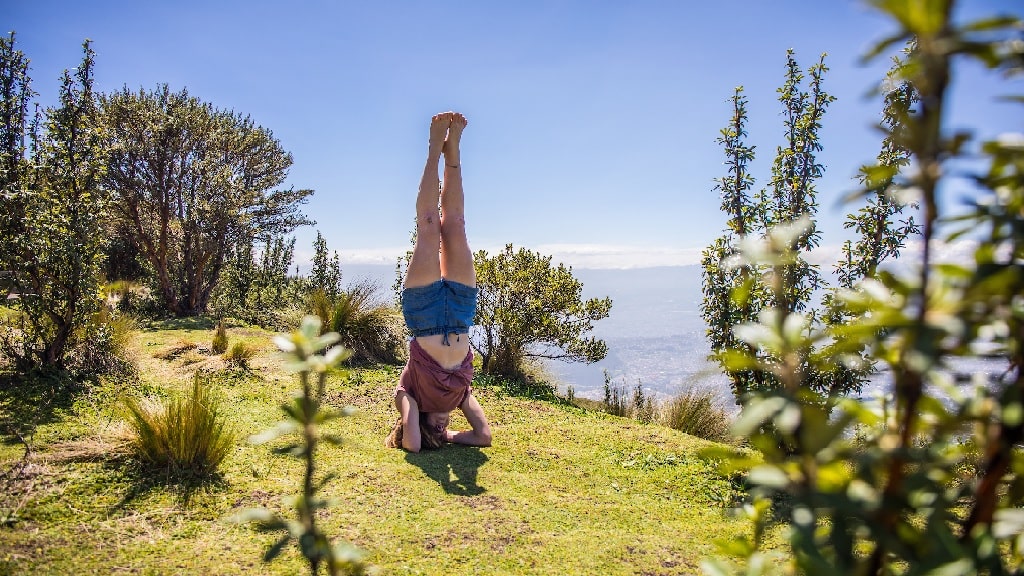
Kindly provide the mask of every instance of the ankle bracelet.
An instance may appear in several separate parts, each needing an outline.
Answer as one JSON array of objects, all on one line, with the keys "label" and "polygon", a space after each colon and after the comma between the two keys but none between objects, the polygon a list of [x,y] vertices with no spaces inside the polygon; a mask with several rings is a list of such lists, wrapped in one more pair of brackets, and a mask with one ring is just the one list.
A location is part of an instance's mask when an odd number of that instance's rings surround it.
[{"label": "ankle bracelet", "polygon": [[459,165],[453,165],[445,164],[446,167],[453,168],[458,168],[461,166]]}]

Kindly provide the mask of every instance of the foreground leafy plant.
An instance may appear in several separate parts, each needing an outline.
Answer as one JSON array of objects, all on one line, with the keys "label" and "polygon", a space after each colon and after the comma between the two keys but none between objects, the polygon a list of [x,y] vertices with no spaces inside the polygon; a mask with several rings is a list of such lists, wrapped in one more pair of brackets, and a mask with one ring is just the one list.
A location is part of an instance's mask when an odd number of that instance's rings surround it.
[{"label": "foreground leafy plant", "polygon": [[[322,564],[329,574],[366,574],[368,570],[361,551],[345,541],[332,546],[327,536],[316,524],[316,511],[330,506],[329,502],[317,495],[318,491],[336,476],[333,472],[316,482],[315,453],[321,441],[337,446],[343,442],[339,436],[322,433],[319,427],[329,421],[353,413],[351,407],[338,412],[322,406],[327,375],[352,352],[341,346],[328,347],[337,342],[340,336],[333,332],[320,336],[320,320],[313,316],[306,316],[299,329],[288,336],[277,336],[274,341],[285,357],[289,369],[299,374],[301,392],[290,402],[281,406],[288,419],[251,439],[254,443],[264,443],[289,434],[299,434],[299,440],[274,449],[275,453],[284,454],[301,459],[305,465],[302,492],[285,502],[295,508],[297,519],[289,520],[264,508],[252,509],[241,514],[238,519],[243,522],[254,522],[261,532],[286,532],[263,556],[265,563],[277,557],[293,539],[309,564],[312,575],[318,574]],[[326,353],[318,354],[327,347]]]},{"label": "foreground leafy plant", "polygon": [[[944,132],[943,113],[954,57],[970,56],[990,67],[1020,71],[1024,66],[1024,48],[1017,36],[1022,25],[1017,18],[994,18],[958,26],[951,21],[952,1],[874,0],[873,4],[897,20],[901,31],[878,46],[876,54],[899,42],[914,41],[905,62],[897,67],[894,80],[908,82],[920,97],[915,110],[905,110],[888,129],[889,139],[909,152],[914,170],[905,176],[880,162],[865,184],[869,193],[877,179],[892,177],[898,189],[919,194],[922,211],[923,254],[918,272],[905,278],[886,271],[836,294],[849,318],[826,333],[809,331],[810,319],[779,306],[763,312],[757,321],[735,327],[734,334],[741,343],[724,356],[731,369],[765,371],[782,384],[778,390],[755,394],[747,400],[735,429],[763,452],[765,461],[751,464],[749,481],[757,498],[747,511],[755,526],[754,536],[726,543],[725,551],[742,559],[743,569],[719,558],[703,565],[708,574],[766,574],[785,564],[787,573],[824,574],[1021,574],[1024,570],[1024,460],[1019,445],[1024,438],[1024,146],[1020,134],[981,144],[986,171],[972,176],[980,197],[965,215],[945,219],[963,226],[946,241],[968,234],[978,240],[974,266],[934,265],[931,252],[940,219],[938,191],[951,161],[963,156],[971,136]],[[866,349],[870,360],[889,366],[894,404],[879,410],[852,398],[823,397],[812,388],[802,358],[809,358],[815,371],[860,356]],[[748,242],[740,258],[746,264],[770,267],[774,290],[781,290],[777,279],[794,258],[793,239],[807,232],[799,223],[774,230],[764,242]],[[974,354],[982,346],[1008,359],[1006,371],[996,376],[975,376],[973,389],[965,390],[950,360]],[[785,502],[789,556],[766,553],[760,545],[773,515],[768,502]],[[834,343],[828,355],[810,352],[822,341]]]}]

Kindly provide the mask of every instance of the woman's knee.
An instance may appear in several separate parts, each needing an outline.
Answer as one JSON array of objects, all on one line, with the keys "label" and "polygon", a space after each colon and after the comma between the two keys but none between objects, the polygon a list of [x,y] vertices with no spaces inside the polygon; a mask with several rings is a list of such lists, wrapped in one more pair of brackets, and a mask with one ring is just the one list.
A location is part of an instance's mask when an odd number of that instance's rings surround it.
[{"label": "woman's knee", "polygon": [[466,232],[466,222],[464,214],[444,214],[440,220],[440,227],[441,233],[447,236],[454,234],[465,236]]},{"label": "woman's knee", "polygon": [[428,236],[439,236],[442,231],[442,219],[436,210],[431,212],[420,213],[417,217],[416,228],[417,226],[417,237]]},{"label": "woman's knee", "polygon": [[489,424],[484,423],[480,430],[474,432],[477,434],[478,438],[483,446],[488,447],[492,445],[493,438]]}]

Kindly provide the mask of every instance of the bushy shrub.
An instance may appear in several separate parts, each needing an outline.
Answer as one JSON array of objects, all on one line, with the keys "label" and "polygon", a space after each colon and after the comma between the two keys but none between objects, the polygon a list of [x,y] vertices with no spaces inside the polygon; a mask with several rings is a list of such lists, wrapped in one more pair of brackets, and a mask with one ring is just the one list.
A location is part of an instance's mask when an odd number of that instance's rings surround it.
[{"label": "bushy shrub", "polygon": [[209,476],[215,473],[219,465],[229,453],[235,441],[235,434],[228,428],[220,399],[211,393],[209,376],[197,371],[189,395],[182,397],[175,397],[162,401],[129,397],[123,401],[129,415],[127,421],[130,433],[129,448],[138,459],[156,469],[165,470],[174,476]]},{"label": "bushy shrub", "polygon": [[211,345],[212,351],[216,354],[222,354],[228,349],[228,338],[223,319],[219,319]]},{"label": "bushy shrub", "polygon": [[731,436],[729,431],[732,420],[714,391],[708,388],[692,388],[662,403],[661,411],[661,421],[664,425],[688,434],[713,441],[722,442],[729,440]]},{"label": "bushy shrub", "polygon": [[123,376],[134,373],[135,369],[130,351],[132,338],[139,327],[138,321],[130,314],[117,311],[108,306],[104,305],[88,319],[86,323],[78,328],[76,337],[79,343],[69,354],[67,368],[78,375],[105,374]]}]

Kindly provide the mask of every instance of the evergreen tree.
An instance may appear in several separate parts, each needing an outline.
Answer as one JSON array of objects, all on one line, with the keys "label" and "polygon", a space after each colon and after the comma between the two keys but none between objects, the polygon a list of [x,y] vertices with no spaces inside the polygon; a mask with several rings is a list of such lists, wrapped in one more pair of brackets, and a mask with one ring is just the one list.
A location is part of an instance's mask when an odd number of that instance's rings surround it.
[{"label": "evergreen tree", "polygon": [[230,248],[222,276],[211,300],[218,316],[231,316],[264,326],[276,326],[274,315],[267,312],[281,309],[295,301],[294,284],[298,279],[287,276],[294,256],[295,238],[286,239],[280,235],[262,238],[259,244],[253,238],[245,238]]},{"label": "evergreen tree", "polygon": [[310,290],[320,290],[328,299],[333,301],[341,291],[342,273],[338,253],[335,251],[329,259],[326,241],[318,230],[314,246],[313,266],[310,277]]},{"label": "evergreen tree", "polygon": [[265,238],[262,252],[260,265],[258,269],[259,287],[255,308],[260,309],[278,306],[284,295],[287,282],[287,274],[294,256],[295,237],[286,241],[283,236]]},{"label": "evergreen tree", "polygon": [[857,232],[857,240],[844,242],[841,260],[835,265],[839,286],[850,289],[860,280],[874,277],[880,264],[888,259],[897,257],[909,238],[920,233],[920,228],[912,216],[899,220],[906,209],[918,207],[901,199],[895,180],[901,169],[910,163],[910,152],[901,142],[906,140],[906,136],[901,134],[918,96],[912,84],[898,77],[905,60],[895,57],[884,85],[890,88],[884,93],[884,105],[881,127],[886,133],[874,165],[862,167],[859,178],[866,204],[856,212],[848,215],[843,227]]},{"label": "evergreen tree", "polygon": [[809,85],[806,89],[802,86],[804,78],[791,50],[787,50],[786,80],[778,90],[783,109],[786,145],[777,148],[769,184],[771,193],[765,211],[764,231],[782,225],[792,225],[802,220],[806,223],[799,232],[793,235],[790,249],[793,259],[782,267],[783,278],[769,278],[769,283],[778,282],[783,290],[771,291],[772,297],[783,300],[769,303],[793,312],[807,312],[813,291],[821,287],[822,281],[818,268],[806,262],[803,255],[819,245],[820,236],[814,219],[818,208],[815,183],[823,174],[823,166],[817,162],[816,153],[822,149],[818,133],[821,127],[821,120],[834,97],[825,92],[822,85],[824,73],[828,70],[824,63],[825,54],[809,70]]},{"label": "evergreen tree", "polygon": [[[733,115],[728,126],[722,129],[717,142],[725,148],[727,175],[717,180],[714,189],[720,193],[722,210],[728,216],[726,233],[702,253],[703,298],[701,310],[707,324],[707,335],[713,352],[745,346],[734,336],[732,326],[755,321],[767,298],[764,285],[757,281],[761,271],[748,264],[734,261],[739,242],[745,237],[758,234],[766,219],[767,203],[762,196],[753,197],[749,194],[755,181],[748,167],[755,157],[755,147],[746,145],[747,99],[741,86],[735,89],[732,99]],[[763,388],[768,375],[760,371],[734,370],[730,374],[737,397],[747,390]],[[744,295],[735,299],[731,295],[735,293]]]},{"label": "evergreen tree", "polygon": [[13,272],[21,266],[21,256],[18,245],[14,240],[23,237],[25,232],[25,207],[29,196],[28,185],[31,166],[27,158],[26,138],[30,129],[29,106],[34,95],[28,70],[29,61],[21,51],[15,49],[15,35],[12,31],[7,39],[0,37],[0,238],[5,239],[0,244],[0,268],[8,277],[9,288],[13,288]]},{"label": "evergreen tree", "polygon": [[[715,188],[722,196],[722,209],[728,216],[726,233],[702,252],[704,295],[701,308],[713,354],[729,375],[735,396],[740,403],[749,391],[774,389],[779,385],[777,376],[772,371],[731,364],[732,351],[739,349],[752,356],[770,359],[771,355],[767,350],[756,350],[736,337],[734,328],[757,320],[766,309],[780,308],[793,312],[808,313],[807,323],[813,322],[814,312],[808,308],[814,292],[822,283],[819,271],[804,259],[804,255],[819,244],[820,236],[813,221],[818,207],[815,184],[824,169],[815,157],[821,148],[818,134],[824,114],[834,98],[824,90],[825,54],[809,69],[807,87],[793,52],[788,50],[785,81],[778,91],[783,108],[785,145],[777,147],[768,188],[751,195],[754,182],[747,165],[754,159],[754,148],[746,144],[746,100],[741,86],[733,93],[733,118],[717,140],[725,149],[727,175],[717,181]],[[771,229],[787,229],[788,234],[776,234],[773,238],[784,243],[781,260],[771,265],[742,260],[737,255],[742,244],[767,237]],[[815,390],[833,392],[831,374],[819,374],[812,380]],[[810,371],[808,358],[801,362]]]}]

